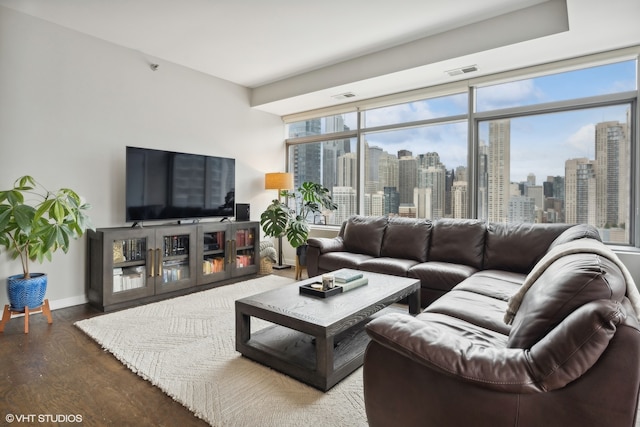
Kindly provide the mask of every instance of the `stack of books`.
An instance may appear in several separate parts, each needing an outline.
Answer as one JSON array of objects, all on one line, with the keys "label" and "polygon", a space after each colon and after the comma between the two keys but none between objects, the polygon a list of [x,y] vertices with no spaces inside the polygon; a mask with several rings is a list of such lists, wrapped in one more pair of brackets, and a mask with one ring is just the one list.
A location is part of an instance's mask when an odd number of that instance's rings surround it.
[{"label": "stack of books", "polygon": [[341,269],[334,272],[333,273],[335,281],[335,285],[341,287],[343,292],[346,292],[354,289],[368,284],[368,278],[364,277],[363,272],[351,269]]}]

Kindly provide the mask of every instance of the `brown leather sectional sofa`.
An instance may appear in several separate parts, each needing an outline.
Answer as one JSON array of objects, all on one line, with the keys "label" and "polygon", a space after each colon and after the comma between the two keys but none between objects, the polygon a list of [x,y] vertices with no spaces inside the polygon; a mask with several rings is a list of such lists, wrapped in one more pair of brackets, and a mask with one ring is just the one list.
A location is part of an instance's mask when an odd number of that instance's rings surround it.
[{"label": "brown leather sectional sofa", "polygon": [[[637,290],[623,265],[602,242],[593,227],[550,224],[494,224],[471,220],[421,220],[356,216],[346,221],[335,239],[309,239],[307,265],[310,276],[344,267],[420,278],[425,310],[417,316],[390,313],[374,320],[366,327],[371,338],[364,361],[364,397],[370,426],[635,426],[640,386],[640,327],[629,295],[637,305]],[[510,325],[504,321],[508,308],[512,313]]]}]

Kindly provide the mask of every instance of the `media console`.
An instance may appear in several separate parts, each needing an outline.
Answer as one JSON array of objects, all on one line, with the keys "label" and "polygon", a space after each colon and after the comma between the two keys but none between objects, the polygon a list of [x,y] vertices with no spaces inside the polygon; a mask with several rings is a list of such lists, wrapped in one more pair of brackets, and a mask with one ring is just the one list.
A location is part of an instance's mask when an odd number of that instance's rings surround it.
[{"label": "media console", "polygon": [[86,283],[88,298],[92,305],[104,311],[109,311],[201,290],[223,284],[230,279],[258,273],[259,267],[259,242],[260,230],[258,222],[201,222],[192,224],[157,226],[138,228],[103,228],[87,232],[87,264]]}]

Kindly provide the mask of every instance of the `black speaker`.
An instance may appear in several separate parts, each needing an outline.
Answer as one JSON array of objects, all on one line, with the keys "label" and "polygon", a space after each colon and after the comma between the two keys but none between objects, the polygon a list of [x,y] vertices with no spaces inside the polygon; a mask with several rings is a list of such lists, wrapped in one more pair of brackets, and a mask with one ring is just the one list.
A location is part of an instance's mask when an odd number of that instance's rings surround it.
[{"label": "black speaker", "polygon": [[237,203],[236,206],[235,220],[238,221],[249,221],[250,219],[250,205],[248,204]]}]

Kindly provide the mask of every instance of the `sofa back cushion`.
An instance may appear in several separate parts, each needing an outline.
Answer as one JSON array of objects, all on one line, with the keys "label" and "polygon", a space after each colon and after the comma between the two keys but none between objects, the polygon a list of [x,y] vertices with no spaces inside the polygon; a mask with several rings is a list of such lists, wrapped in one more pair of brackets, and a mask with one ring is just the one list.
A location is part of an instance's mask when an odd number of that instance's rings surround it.
[{"label": "sofa back cushion", "polygon": [[521,223],[488,223],[484,252],[484,269],[493,269],[509,271],[527,274],[546,253],[551,243],[561,234],[572,226],[568,224],[543,224]]},{"label": "sofa back cushion", "polygon": [[379,216],[356,216],[348,218],[344,227],[344,233],[343,237],[345,249],[350,252],[368,255],[375,257],[380,256],[381,247],[388,218]]},{"label": "sofa back cushion", "polygon": [[433,224],[433,229],[431,233],[431,241],[428,256],[429,261],[437,261],[468,265],[478,269],[482,269],[484,244],[486,228],[485,223],[479,220],[467,219],[438,219]]},{"label": "sofa back cushion", "polygon": [[427,261],[427,253],[432,227],[432,222],[424,219],[414,219],[398,217],[389,218],[382,242],[381,255],[383,257],[399,258],[423,262]]},{"label": "sofa back cushion", "polygon": [[579,307],[589,302],[600,299],[622,301],[626,291],[626,285],[621,270],[611,261],[594,253],[578,253],[564,256],[551,263],[526,292],[514,318],[507,345],[514,348],[529,348],[543,337],[566,317]]},{"label": "sofa back cushion", "polygon": [[585,238],[589,238],[597,240],[601,242],[602,241],[598,231],[594,226],[586,224],[579,224],[571,227],[566,230],[559,235],[549,246],[548,251],[559,245],[580,239]]}]

